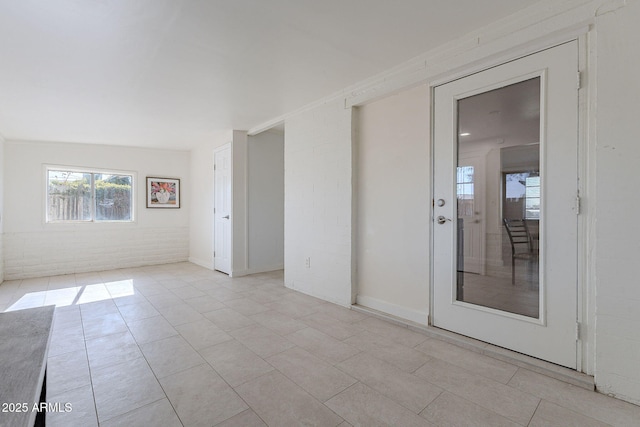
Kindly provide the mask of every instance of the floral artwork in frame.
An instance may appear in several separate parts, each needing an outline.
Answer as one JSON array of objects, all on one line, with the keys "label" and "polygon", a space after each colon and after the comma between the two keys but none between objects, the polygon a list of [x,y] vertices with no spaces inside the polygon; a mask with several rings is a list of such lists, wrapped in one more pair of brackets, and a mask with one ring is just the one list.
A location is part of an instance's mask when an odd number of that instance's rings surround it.
[{"label": "floral artwork in frame", "polygon": [[147,208],[180,208],[180,179],[147,177]]}]

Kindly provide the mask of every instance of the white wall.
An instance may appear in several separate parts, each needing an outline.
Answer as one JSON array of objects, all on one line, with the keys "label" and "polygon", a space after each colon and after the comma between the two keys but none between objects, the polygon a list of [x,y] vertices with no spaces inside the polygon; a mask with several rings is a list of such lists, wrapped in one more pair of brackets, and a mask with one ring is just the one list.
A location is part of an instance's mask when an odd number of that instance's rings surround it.
[{"label": "white wall", "polygon": [[[352,303],[351,281],[352,267],[351,253],[352,249],[352,209],[351,205],[352,185],[351,109],[345,109],[343,100],[336,100],[309,111],[301,112],[285,121],[285,286],[346,306]],[[305,258],[310,258],[310,268],[305,267]]]},{"label": "white wall", "polygon": [[227,132],[223,132],[218,135],[209,143],[201,145],[191,151],[191,174],[192,184],[191,189],[196,196],[192,202],[191,209],[191,224],[189,232],[190,237],[189,250],[189,261],[213,270],[214,231],[213,211],[214,205],[214,172],[213,168],[214,150],[224,144],[231,143],[232,168],[232,210],[231,214],[232,228],[232,255],[231,276],[241,276],[251,273],[248,266],[247,197],[248,188],[247,179],[247,132],[234,130]]},{"label": "white wall", "polygon": [[[83,144],[23,142],[9,141],[5,143],[4,230],[5,279],[11,279],[101,270],[188,260],[189,203],[191,198],[189,190],[189,152]],[[45,164],[130,171],[136,173],[135,197],[136,221],[132,223],[45,224]],[[181,178],[181,209],[146,209],[146,176]]]},{"label": "white wall", "polygon": [[596,292],[596,385],[604,392],[640,404],[640,290],[637,264],[640,257],[640,223],[638,219],[640,200],[636,183],[640,158],[638,107],[640,64],[638,23],[640,19],[640,2],[628,2],[627,7],[600,16],[597,21],[597,69],[596,82],[597,90],[595,170],[597,204],[594,206],[596,223],[595,258]]},{"label": "white wall", "polygon": [[428,105],[429,91],[427,86],[423,85],[359,107],[356,121],[358,129],[356,164],[357,234],[357,302],[362,305],[389,313],[405,319],[426,325],[429,306],[429,215],[430,163]]},{"label": "white wall", "polygon": [[277,270],[284,268],[284,133],[275,131],[266,131],[248,138],[248,263],[249,271],[253,273]]},{"label": "white wall", "polygon": [[250,273],[248,263],[248,222],[247,220],[248,210],[247,206],[248,202],[248,137],[246,131],[242,131],[234,130],[231,148],[232,164],[232,209],[231,213],[232,231],[232,255],[231,276],[242,276]]},{"label": "white wall", "polygon": [[0,283],[4,282],[4,253],[3,249],[4,245],[3,241],[4,233],[4,185],[5,169],[4,160],[5,142],[4,138],[0,135]]},{"label": "white wall", "polygon": [[[640,36],[636,26],[640,19],[640,1],[571,0],[562,2],[544,1],[516,15],[470,34],[380,75],[346,89],[342,92],[286,117],[285,154],[285,282],[288,286],[331,301],[347,303],[351,289],[350,215],[353,203],[348,188],[351,175],[350,106],[360,105],[418,83],[432,84],[574,38],[588,30],[588,54],[583,62],[586,99],[582,103],[583,134],[580,148],[581,164],[586,166],[580,180],[582,194],[580,282],[582,337],[580,344],[582,370],[595,375],[597,389],[631,402],[640,403],[640,334],[640,290],[636,265],[640,252],[637,237],[640,233],[636,212],[640,211],[640,199],[635,196],[636,169],[640,154],[637,136],[640,132],[640,122],[636,117],[640,90],[636,79],[640,72],[640,58],[637,53]],[[304,258],[311,255],[311,269],[304,269]]]},{"label": "white wall", "polygon": [[213,270],[213,247],[214,230],[213,226],[214,180],[213,162],[214,158],[214,149],[232,141],[233,136],[231,131],[216,136],[210,143],[199,145],[190,152],[190,184],[190,192],[193,196],[190,202],[189,261]]}]

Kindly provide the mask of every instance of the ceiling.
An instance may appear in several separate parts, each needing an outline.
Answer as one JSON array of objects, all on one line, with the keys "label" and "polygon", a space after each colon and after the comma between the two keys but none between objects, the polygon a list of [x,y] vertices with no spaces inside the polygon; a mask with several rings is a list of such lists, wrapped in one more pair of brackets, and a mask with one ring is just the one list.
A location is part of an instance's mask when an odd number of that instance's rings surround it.
[{"label": "ceiling", "polygon": [[0,0],[0,134],[9,140],[60,141],[184,149],[203,143],[230,129],[250,129],[377,74],[436,47],[533,4],[531,0],[127,0]]}]

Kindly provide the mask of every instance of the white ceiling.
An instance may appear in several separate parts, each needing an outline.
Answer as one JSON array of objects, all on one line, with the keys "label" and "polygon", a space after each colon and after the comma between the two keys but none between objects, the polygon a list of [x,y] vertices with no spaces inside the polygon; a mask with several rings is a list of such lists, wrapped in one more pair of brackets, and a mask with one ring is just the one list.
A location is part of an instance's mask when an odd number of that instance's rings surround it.
[{"label": "white ceiling", "polygon": [[8,140],[61,141],[187,149],[230,129],[249,129],[381,72],[440,45],[533,4],[533,0],[109,0],[0,0],[0,133]]}]

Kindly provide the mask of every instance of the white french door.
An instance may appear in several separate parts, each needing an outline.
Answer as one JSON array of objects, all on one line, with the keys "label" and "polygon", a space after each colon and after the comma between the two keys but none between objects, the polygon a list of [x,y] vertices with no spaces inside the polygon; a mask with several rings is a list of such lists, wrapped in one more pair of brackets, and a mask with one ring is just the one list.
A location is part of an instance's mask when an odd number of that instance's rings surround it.
[{"label": "white french door", "polygon": [[230,275],[231,269],[231,209],[232,199],[231,195],[232,189],[231,182],[232,178],[231,171],[231,146],[228,144],[214,152],[214,269]]},{"label": "white french door", "polygon": [[[577,42],[569,42],[434,88],[434,117],[433,304],[432,325],[568,367],[576,369],[577,271],[577,157],[578,93],[576,84],[578,57]],[[526,226],[527,238],[512,245],[506,225],[516,223]]]}]

